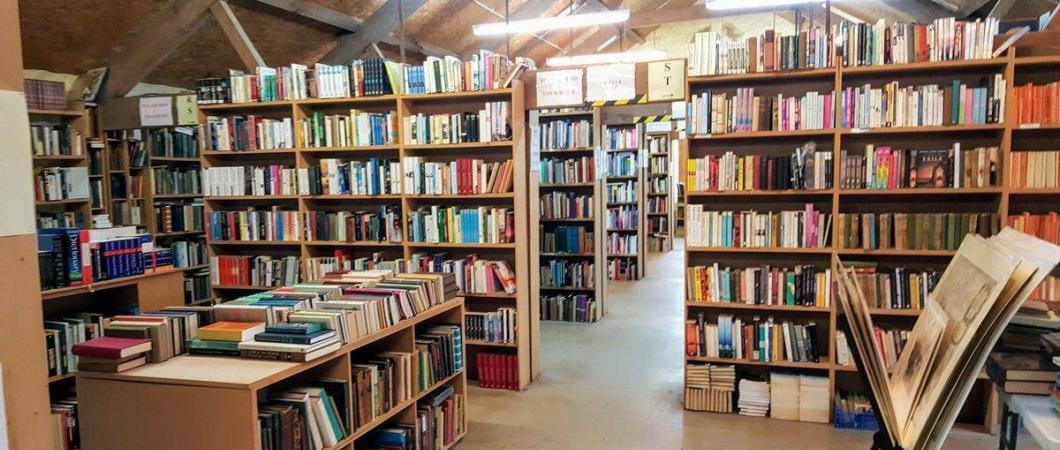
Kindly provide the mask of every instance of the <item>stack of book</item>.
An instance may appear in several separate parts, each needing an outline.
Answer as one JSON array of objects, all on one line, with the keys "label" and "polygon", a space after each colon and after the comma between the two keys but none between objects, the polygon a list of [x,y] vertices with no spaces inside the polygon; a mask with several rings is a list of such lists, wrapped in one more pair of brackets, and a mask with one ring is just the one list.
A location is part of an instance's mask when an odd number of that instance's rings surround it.
[{"label": "stack of book", "polygon": [[421,392],[434,388],[437,384],[463,370],[463,344],[464,334],[459,325],[445,324],[430,326],[425,332],[417,334],[415,341],[415,352],[412,357],[416,367],[417,378],[416,383],[417,391]]},{"label": "stack of book", "polygon": [[400,207],[395,205],[382,205],[377,210],[367,211],[306,211],[304,221],[307,241],[328,241],[351,242],[371,241],[376,242],[401,242],[403,233]]},{"label": "stack of book", "polygon": [[212,240],[267,241],[299,241],[303,239],[302,233],[304,229],[303,216],[299,211],[282,211],[279,206],[273,206],[271,210],[265,211],[256,210],[252,208],[245,211],[210,211],[209,216],[209,224],[206,235]]},{"label": "stack of book", "polygon": [[477,378],[479,387],[496,389],[519,390],[518,355],[514,354],[482,352],[477,352],[476,355]]},{"label": "stack of book", "polygon": [[293,167],[273,164],[265,166],[247,166],[209,167],[203,169],[202,184],[204,197],[219,196],[248,196],[295,195],[299,192],[299,188],[308,184],[301,183],[300,170]]},{"label": "stack of book", "polygon": [[213,355],[240,356],[239,346],[241,342],[252,340],[256,334],[265,331],[265,323],[259,322],[241,322],[219,321],[199,328],[196,338],[189,341],[188,346],[189,353],[200,355]]},{"label": "stack of book", "polygon": [[546,260],[541,266],[540,271],[541,287],[546,288],[585,288],[592,289],[595,285],[595,280],[593,267],[593,263],[588,261]]},{"label": "stack of book", "polygon": [[420,207],[409,213],[408,230],[410,241],[415,242],[441,243],[445,242],[470,244],[493,243],[511,243],[515,241],[514,209],[510,208],[482,206],[478,207],[446,206],[433,205]]},{"label": "stack of book", "polygon": [[349,393],[348,384],[342,380],[320,379],[312,386],[297,387],[278,392],[268,392],[267,399],[258,405],[258,423],[261,434],[262,448],[281,449],[293,448],[310,449],[321,449],[335,446],[348,435],[346,425],[347,397]]},{"label": "stack of book", "polygon": [[1051,359],[1037,352],[1031,353],[1009,353],[995,352],[990,355],[986,365],[987,374],[996,385],[1005,393],[1012,394],[1053,395],[1055,383],[1060,375],[1060,369]]},{"label": "stack of book", "polygon": [[352,147],[382,145],[390,145],[396,143],[397,127],[397,119],[396,112],[390,111],[383,113],[364,112],[352,108],[347,115],[328,115],[322,112],[314,112],[310,118],[300,119],[299,124],[301,129],[300,142],[301,147]]},{"label": "stack of book", "polygon": [[1060,122],[1060,82],[1055,81],[1042,85],[1036,85],[1032,83],[1014,87],[1015,105],[1016,110],[1015,115],[1018,124],[1046,124]]},{"label": "stack of book", "polygon": [[799,375],[799,420],[807,422],[826,423],[830,422],[830,400],[829,381],[827,377],[823,377],[804,375]]},{"label": "stack of book", "polygon": [[586,227],[576,226],[559,226],[550,231],[546,231],[542,230],[541,243],[541,253],[593,254],[594,233],[587,231]]},{"label": "stack of book", "polygon": [[238,343],[240,356],[248,358],[277,360],[301,362],[309,361],[337,350],[342,345],[334,330],[324,330],[319,323],[279,322],[265,326],[264,332],[255,333],[252,340],[245,340]]},{"label": "stack of book", "polygon": [[411,398],[415,393],[413,374],[413,357],[411,353],[390,351],[380,353],[366,359],[352,362],[352,389],[354,393],[354,429],[356,430],[370,422],[375,418],[388,412],[398,404]]},{"label": "stack of book", "polygon": [[88,169],[84,167],[46,167],[35,170],[34,195],[35,202],[84,199],[90,198],[89,189]]},{"label": "stack of book", "polygon": [[733,413],[733,397],[735,390],[735,366],[729,365],[693,364],[686,366],[686,373],[684,407],[689,410],[723,413]]},{"label": "stack of book", "polygon": [[334,158],[322,158],[316,166],[297,169],[298,174],[294,181],[297,185],[297,195],[377,195],[401,193],[400,176],[401,168],[397,158],[370,157],[365,160],[348,161]]},{"label": "stack of book", "polygon": [[31,146],[34,156],[79,155],[83,155],[83,141],[80,132],[67,125],[44,122],[30,124]]},{"label": "stack of book", "polygon": [[116,373],[124,371],[147,364],[148,354],[152,349],[152,342],[148,339],[132,339],[107,336],[103,336],[73,345],[73,352],[77,357],[77,366],[79,371],[107,372]]},{"label": "stack of book", "polygon": [[422,195],[468,195],[488,193],[503,193],[512,191],[513,181],[513,165],[512,160],[490,162],[482,159],[460,158],[450,162],[432,162],[423,157],[403,157],[404,183],[404,193]]},{"label": "stack of book", "polygon": [[27,79],[23,79],[26,103],[29,109],[57,110],[63,110],[67,108],[67,93],[65,85],[62,81],[55,81],[25,78]]},{"label": "stack of book", "polygon": [[567,192],[557,191],[542,195],[539,200],[539,212],[542,219],[589,219],[593,218],[594,211],[592,195],[579,195],[572,192]]},{"label": "stack of book", "polygon": [[738,402],[739,414],[743,415],[761,417],[766,417],[770,408],[770,384],[767,382],[759,382],[744,378],[739,381],[738,396]]},{"label": "stack of book", "polygon": [[272,287],[289,286],[299,282],[299,262],[296,256],[276,257],[265,255],[252,256],[248,255],[212,255],[209,260],[211,280],[212,285],[230,285]]}]

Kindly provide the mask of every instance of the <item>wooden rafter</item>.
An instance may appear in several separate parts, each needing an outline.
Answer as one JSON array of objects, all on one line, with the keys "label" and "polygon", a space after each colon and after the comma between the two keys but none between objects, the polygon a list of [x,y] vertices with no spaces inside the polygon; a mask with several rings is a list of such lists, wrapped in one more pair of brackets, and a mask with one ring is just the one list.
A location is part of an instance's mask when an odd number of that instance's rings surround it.
[{"label": "wooden rafter", "polygon": [[211,12],[235,50],[246,69],[252,71],[259,67],[265,66],[265,62],[248,36],[226,0],[219,0],[210,7]]},{"label": "wooden rafter", "polygon": [[171,0],[160,11],[143,23],[142,28],[129,39],[128,43],[108,62],[109,72],[104,92],[103,98],[121,97],[127,94],[141,80],[149,74],[193,31],[207,21],[205,11],[218,0]]},{"label": "wooden rafter", "polygon": [[[336,46],[321,59],[321,63],[334,64],[345,64],[359,57],[374,43],[384,39],[399,25],[401,15],[407,18],[426,3],[426,0],[388,0],[362,23],[362,28],[356,33],[340,37]],[[403,11],[399,11],[399,3]]]}]

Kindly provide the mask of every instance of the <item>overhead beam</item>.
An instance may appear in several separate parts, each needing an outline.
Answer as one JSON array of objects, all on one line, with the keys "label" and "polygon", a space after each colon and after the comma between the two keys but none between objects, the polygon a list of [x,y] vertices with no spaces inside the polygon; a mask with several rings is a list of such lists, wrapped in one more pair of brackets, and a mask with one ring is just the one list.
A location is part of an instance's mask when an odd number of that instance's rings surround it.
[{"label": "overhead beam", "polygon": [[[372,44],[385,38],[399,25],[400,17],[409,17],[425,4],[427,0],[388,0],[362,23],[362,28],[356,33],[340,37],[336,46],[320,60],[324,64],[345,64],[361,56]],[[399,12],[399,3],[402,8]]]},{"label": "overhead beam", "polygon": [[900,14],[906,15],[917,22],[925,23],[941,17],[947,17],[955,15],[952,12],[928,0],[878,0],[880,1]]},{"label": "overhead beam", "polygon": [[227,0],[219,0],[210,7],[210,10],[237,53],[244,66],[247,70],[252,71],[259,67],[264,67],[265,63],[239,21],[235,16]]},{"label": "overhead beam", "polygon": [[[517,9],[509,12],[511,21],[534,19],[543,16],[553,4],[553,0],[528,0]],[[478,48],[494,49],[499,53],[504,53],[505,47],[507,40],[507,36],[487,36],[483,37],[479,37],[470,47],[461,49],[460,53],[466,55],[475,52]],[[490,13],[494,15],[499,15],[490,8]],[[535,35],[534,39],[544,40],[543,38]],[[487,7],[481,4],[477,4],[485,10]]]},{"label": "overhead beam", "polygon": [[191,32],[206,21],[205,11],[218,0],[170,0],[161,10],[144,22],[140,30],[132,36],[125,45],[108,62],[109,71],[103,98],[122,97],[132,90],[135,85],[154,70]]},{"label": "overhead beam", "polygon": [[[602,12],[612,10],[612,8],[601,0],[586,0],[585,4],[587,12],[594,11]],[[625,28],[625,38],[635,43],[644,43],[645,39],[627,26]],[[613,24],[604,26],[611,29],[616,33],[621,32],[624,28],[620,25],[616,25]]]},{"label": "overhead beam", "polygon": [[1015,4],[1015,0],[998,0],[993,7],[989,13],[989,17],[994,18],[1000,19],[1004,18]]}]

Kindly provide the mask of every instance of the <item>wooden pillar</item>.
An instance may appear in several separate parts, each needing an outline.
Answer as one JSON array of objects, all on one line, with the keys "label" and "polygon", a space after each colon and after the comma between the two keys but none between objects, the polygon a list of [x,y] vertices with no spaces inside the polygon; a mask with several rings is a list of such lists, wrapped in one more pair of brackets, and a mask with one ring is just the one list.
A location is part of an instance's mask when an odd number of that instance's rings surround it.
[{"label": "wooden pillar", "polygon": [[0,290],[4,294],[5,311],[0,316],[0,363],[2,367],[3,403],[8,448],[15,450],[51,448],[48,389],[37,260],[32,182],[32,167],[27,109],[23,92],[23,83],[20,24],[17,0],[0,0],[0,134],[7,136],[6,145],[0,147],[0,210],[4,212],[0,224]]}]

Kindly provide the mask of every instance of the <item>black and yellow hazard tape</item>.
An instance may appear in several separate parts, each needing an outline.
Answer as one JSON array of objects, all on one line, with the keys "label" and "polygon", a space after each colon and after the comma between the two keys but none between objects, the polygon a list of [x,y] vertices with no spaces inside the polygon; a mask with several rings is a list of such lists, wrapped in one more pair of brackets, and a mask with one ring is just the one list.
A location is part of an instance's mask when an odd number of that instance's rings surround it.
[{"label": "black and yellow hazard tape", "polygon": [[591,107],[617,106],[636,104],[644,104],[648,103],[647,94],[643,95],[638,95],[631,99],[617,100],[603,100],[592,102]]},{"label": "black and yellow hazard tape", "polygon": [[660,115],[640,116],[634,117],[633,123],[637,124],[641,123],[662,122],[666,122],[674,120],[671,114],[666,114],[664,115]]}]

